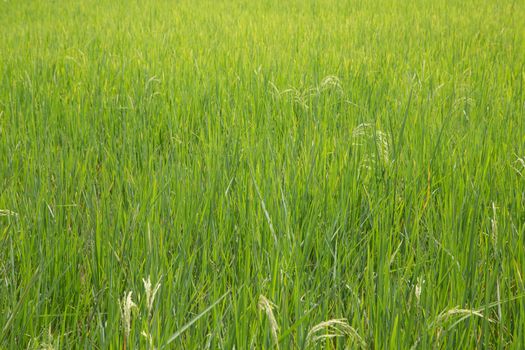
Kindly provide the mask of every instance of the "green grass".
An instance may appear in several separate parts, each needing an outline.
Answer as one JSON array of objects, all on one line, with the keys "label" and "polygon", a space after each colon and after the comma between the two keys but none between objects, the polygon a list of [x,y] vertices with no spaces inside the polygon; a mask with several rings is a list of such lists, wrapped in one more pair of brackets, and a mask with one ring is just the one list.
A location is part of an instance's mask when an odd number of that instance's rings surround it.
[{"label": "green grass", "polygon": [[[0,1],[0,348],[17,349],[42,347],[120,349],[166,348],[189,349],[271,349],[287,349],[320,348],[416,349],[449,348],[523,349],[525,342],[525,2],[516,0],[374,0],[152,1],[96,0],[45,1]],[[133,303],[129,338],[123,323],[119,302],[131,290]],[[162,283],[149,313],[142,278]]]}]

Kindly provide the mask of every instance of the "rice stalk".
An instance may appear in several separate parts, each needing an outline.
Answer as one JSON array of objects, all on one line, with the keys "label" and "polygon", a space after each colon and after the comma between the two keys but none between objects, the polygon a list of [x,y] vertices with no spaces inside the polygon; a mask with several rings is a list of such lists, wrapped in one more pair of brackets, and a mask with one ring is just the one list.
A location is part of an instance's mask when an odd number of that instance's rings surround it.
[{"label": "rice stalk", "polygon": [[276,306],[267,298],[261,294],[259,297],[258,305],[259,309],[263,311],[266,315],[270,324],[270,329],[273,341],[277,349],[279,348],[278,334],[279,330],[278,324],[274,315],[273,310]]},{"label": "rice stalk", "polygon": [[[316,325],[311,328],[307,335],[306,342],[306,348],[313,345],[320,341],[333,338],[346,336],[358,346],[362,348],[366,348],[366,343],[356,330],[348,324],[347,320],[343,318],[344,319],[333,319],[322,322]],[[325,332],[322,334],[320,333]]]}]

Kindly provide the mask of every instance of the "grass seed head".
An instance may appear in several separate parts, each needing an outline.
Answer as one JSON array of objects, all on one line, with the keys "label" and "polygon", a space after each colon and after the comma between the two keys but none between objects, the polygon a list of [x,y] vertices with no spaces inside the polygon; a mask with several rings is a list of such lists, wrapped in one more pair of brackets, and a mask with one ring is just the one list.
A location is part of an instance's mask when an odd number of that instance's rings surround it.
[{"label": "grass seed head", "polygon": [[149,349],[152,350],[156,350],[156,349],[153,342],[153,338],[151,334],[145,331],[142,331],[141,334],[144,338],[145,337],[148,342]]},{"label": "grass seed head", "polygon": [[419,304],[422,291],[422,287],[425,282],[425,280],[420,277],[417,278],[417,283],[415,287],[415,291],[414,291],[417,301],[418,305]]},{"label": "grass seed head", "polygon": [[129,292],[125,293],[120,303],[122,319],[122,325],[126,338],[129,338],[131,327],[131,317],[132,309],[138,306],[133,302],[132,297],[132,291]]},{"label": "grass seed head", "polygon": [[267,315],[270,325],[272,337],[277,348],[278,348],[278,336],[279,328],[277,322],[273,313],[273,309],[275,308],[275,304],[274,304],[268,299],[264,295],[260,295],[259,298],[258,305],[259,309],[263,311]]},{"label": "grass seed head", "polygon": [[321,340],[333,338],[338,337],[346,336],[356,343],[359,347],[366,348],[366,343],[364,340],[354,328],[349,325],[346,319],[332,319],[330,320],[324,321],[312,327],[308,333],[306,342],[307,346],[311,346]]},{"label": "grass seed head", "polygon": [[13,216],[15,217],[19,215],[15,212],[8,209],[0,209],[0,216]]},{"label": "grass seed head", "polygon": [[161,285],[158,281],[153,288],[150,279],[149,275],[147,279],[147,280],[143,279],[143,282],[146,295],[146,302],[147,306],[148,314],[151,315],[155,298],[156,295]]}]

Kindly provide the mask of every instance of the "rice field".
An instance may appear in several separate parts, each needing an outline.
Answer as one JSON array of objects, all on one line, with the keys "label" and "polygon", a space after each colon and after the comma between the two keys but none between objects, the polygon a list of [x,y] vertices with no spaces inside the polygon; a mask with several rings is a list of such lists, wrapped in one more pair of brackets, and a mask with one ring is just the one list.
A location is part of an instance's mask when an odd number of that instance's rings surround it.
[{"label": "rice field", "polygon": [[2,0],[0,8],[0,349],[524,349],[525,343],[525,2],[517,0],[259,0],[66,0]]}]

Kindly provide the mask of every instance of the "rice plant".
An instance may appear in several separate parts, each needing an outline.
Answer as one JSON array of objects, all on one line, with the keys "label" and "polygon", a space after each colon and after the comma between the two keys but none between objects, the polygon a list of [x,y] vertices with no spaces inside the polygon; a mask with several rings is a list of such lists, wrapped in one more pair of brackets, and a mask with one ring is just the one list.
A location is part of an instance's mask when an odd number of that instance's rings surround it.
[{"label": "rice plant", "polygon": [[150,0],[10,0],[0,1],[0,349],[458,349],[523,349],[525,340],[525,2],[516,0],[364,0],[360,1],[300,0]]}]

